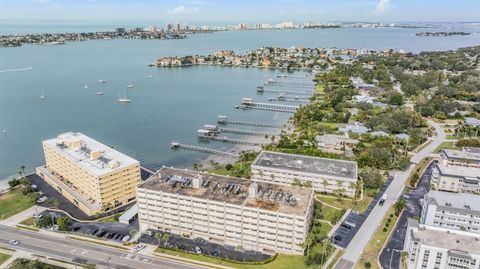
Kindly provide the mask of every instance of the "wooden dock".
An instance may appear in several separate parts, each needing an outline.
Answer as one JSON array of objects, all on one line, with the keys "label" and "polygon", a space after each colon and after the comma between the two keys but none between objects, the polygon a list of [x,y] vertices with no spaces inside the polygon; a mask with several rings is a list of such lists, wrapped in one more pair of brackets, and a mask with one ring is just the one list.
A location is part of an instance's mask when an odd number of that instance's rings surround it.
[{"label": "wooden dock", "polygon": [[184,149],[201,152],[217,155],[232,158],[238,158],[239,155],[234,153],[226,152],[213,149],[210,148],[200,147],[192,145],[183,144],[176,142],[172,142],[171,144],[171,148],[174,149]]},{"label": "wooden dock", "polygon": [[220,115],[218,116],[217,117],[217,123],[225,125],[240,125],[257,127],[276,128],[283,128],[283,125],[279,125],[262,123],[247,122],[235,121],[228,120],[227,116]]},{"label": "wooden dock", "polygon": [[269,103],[254,102],[251,98],[243,98],[242,101],[241,106],[238,108],[247,109],[254,109],[272,111],[278,112],[295,113],[295,112],[299,107],[300,106],[285,105]]},{"label": "wooden dock", "polygon": [[275,134],[263,132],[247,130],[238,129],[224,128],[220,128],[218,129],[220,132],[229,133],[242,134],[247,135],[262,136],[266,136],[275,135]]}]

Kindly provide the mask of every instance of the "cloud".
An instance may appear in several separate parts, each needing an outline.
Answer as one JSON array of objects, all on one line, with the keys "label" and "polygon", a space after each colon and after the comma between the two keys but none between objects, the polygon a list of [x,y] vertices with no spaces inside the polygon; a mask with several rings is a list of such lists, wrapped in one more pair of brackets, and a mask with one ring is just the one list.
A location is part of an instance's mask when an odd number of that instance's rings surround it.
[{"label": "cloud", "polygon": [[380,14],[385,12],[389,9],[393,7],[394,7],[390,0],[379,0],[379,1],[376,6],[375,13]]},{"label": "cloud", "polygon": [[183,5],[181,5],[167,11],[166,14],[171,15],[185,15],[194,14],[198,12],[200,8],[196,7],[192,7],[190,8]]}]

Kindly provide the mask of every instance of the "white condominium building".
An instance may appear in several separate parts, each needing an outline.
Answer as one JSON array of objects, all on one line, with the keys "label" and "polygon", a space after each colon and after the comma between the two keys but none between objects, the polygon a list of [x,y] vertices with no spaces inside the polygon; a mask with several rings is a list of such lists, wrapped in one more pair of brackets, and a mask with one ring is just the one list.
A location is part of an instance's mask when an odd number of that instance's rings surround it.
[{"label": "white condominium building", "polygon": [[37,174],[65,197],[88,215],[92,215],[102,210],[102,208],[128,204],[136,198],[136,186],[141,182],[139,162],[81,133],[70,132],[61,134],[54,138],[43,141],[43,148],[47,165],[36,168]]},{"label": "white condominium building", "polygon": [[431,185],[433,189],[455,192],[480,193],[480,148],[471,148],[467,147],[460,150],[450,150],[446,149],[441,152],[438,159],[438,163],[434,166],[431,177]]},{"label": "white condominium building", "polygon": [[480,168],[480,148],[466,147],[461,150],[453,150],[445,149],[440,152],[440,162],[446,165],[451,165],[467,167],[473,167]]},{"label": "white condominium building", "polygon": [[357,182],[357,164],[356,162],[299,155],[266,151],[262,151],[252,164],[252,179],[258,181],[269,182],[278,184],[291,185],[296,179],[303,183],[311,182],[312,188],[317,191],[332,193],[338,190],[342,190],[345,195],[353,197],[355,193],[355,186]]},{"label": "white condominium building", "polygon": [[313,210],[313,190],[310,189],[256,182],[230,177],[214,175],[193,171],[164,167],[140,185],[137,190],[137,202],[139,209],[139,218],[140,230],[155,229],[166,231],[193,238],[200,237],[216,243],[229,245],[247,250],[253,250],[268,253],[282,253],[303,255],[304,250],[302,245],[309,231]]},{"label": "white condominium building", "polygon": [[452,230],[457,230],[480,234],[480,195],[461,193],[455,193],[436,191],[431,191],[426,194],[421,202],[422,204],[422,211],[420,221],[421,224],[432,226],[441,227]]},{"label": "white condominium building", "polygon": [[476,269],[480,269],[480,242],[479,237],[474,234],[458,231],[453,232],[446,229],[421,225],[415,220],[409,218],[404,245],[404,250],[408,254],[406,258],[407,269]]}]

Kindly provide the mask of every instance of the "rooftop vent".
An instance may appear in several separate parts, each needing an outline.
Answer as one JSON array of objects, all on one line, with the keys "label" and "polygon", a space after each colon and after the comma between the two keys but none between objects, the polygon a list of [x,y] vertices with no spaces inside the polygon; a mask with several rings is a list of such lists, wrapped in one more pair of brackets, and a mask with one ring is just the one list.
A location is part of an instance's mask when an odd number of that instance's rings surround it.
[{"label": "rooftop vent", "polygon": [[198,175],[194,177],[193,180],[192,184],[193,188],[198,188],[202,187],[203,183],[203,178],[201,174],[196,174]]},{"label": "rooftop vent", "polygon": [[251,183],[249,186],[248,192],[248,196],[252,198],[257,198],[258,188],[258,184],[254,182],[255,183]]}]

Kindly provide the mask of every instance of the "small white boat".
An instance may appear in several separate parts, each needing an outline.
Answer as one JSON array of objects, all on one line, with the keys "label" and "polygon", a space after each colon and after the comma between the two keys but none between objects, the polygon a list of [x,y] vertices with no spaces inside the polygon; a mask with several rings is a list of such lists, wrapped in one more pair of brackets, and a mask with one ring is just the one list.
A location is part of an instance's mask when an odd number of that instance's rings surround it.
[{"label": "small white boat", "polygon": [[130,81],[129,84],[125,87],[130,88],[134,88],[134,86]]},{"label": "small white boat", "polygon": [[155,76],[153,74],[149,74],[145,76],[148,78],[152,78]]},{"label": "small white boat", "polygon": [[106,83],[108,81],[104,80],[101,79],[97,81],[100,83]]},{"label": "small white boat", "polygon": [[45,96],[42,90],[40,97],[40,99],[45,99]]},{"label": "small white boat", "polygon": [[117,100],[118,102],[123,103],[130,103],[131,100],[128,98],[126,93],[125,88],[122,96],[120,93],[118,100],[117,98]]},{"label": "small white boat", "polygon": [[102,91],[98,91],[97,90],[96,95],[102,95],[105,93]]},{"label": "small white boat", "polygon": [[84,87],[86,90],[88,87],[88,86],[87,82],[85,82]]}]

